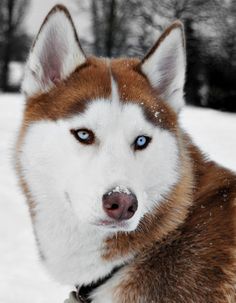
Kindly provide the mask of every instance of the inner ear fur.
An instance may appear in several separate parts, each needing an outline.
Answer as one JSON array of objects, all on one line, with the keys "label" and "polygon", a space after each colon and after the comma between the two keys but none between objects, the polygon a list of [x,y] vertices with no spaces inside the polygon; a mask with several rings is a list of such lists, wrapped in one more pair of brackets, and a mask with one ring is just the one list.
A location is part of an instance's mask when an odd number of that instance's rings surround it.
[{"label": "inner ear fur", "polygon": [[147,54],[142,60],[139,67],[148,79],[151,85],[165,102],[166,102],[178,113],[184,102],[184,95],[183,91],[184,87],[186,66],[186,60],[185,41],[183,24],[179,21],[175,21],[171,26],[167,28]]}]

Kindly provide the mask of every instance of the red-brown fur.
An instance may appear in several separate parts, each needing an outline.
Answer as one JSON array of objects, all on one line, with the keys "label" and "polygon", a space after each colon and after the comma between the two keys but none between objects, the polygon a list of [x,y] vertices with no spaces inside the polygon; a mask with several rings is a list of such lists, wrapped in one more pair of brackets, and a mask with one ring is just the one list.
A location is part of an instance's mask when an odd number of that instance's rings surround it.
[{"label": "red-brown fur", "polygon": [[[178,183],[165,200],[151,215],[145,216],[136,231],[129,233],[121,233],[106,241],[106,250],[103,257],[108,261],[113,258],[131,253],[135,255],[133,261],[124,268],[125,274],[124,279],[115,291],[117,302],[122,303],[138,302],[143,303],[155,302],[160,303],[236,303],[236,225],[236,176],[228,170],[207,159],[178,126],[177,116],[151,87],[147,79],[140,71],[140,61],[136,59],[126,59],[112,60],[109,65],[105,59],[89,58],[85,64],[77,68],[68,79],[60,83],[48,93],[36,96],[27,100],[23,126],[21,135],[19,139],[19,148],[27,126],[31,123],[42,119],[57,120],[83,111],[90,100],[99,97],[109,98],[111,94],[111,73],[117,83],[121,102],[134,102],[143,107],[146,117],[153,123],[170,131],[176,136],[179,145],[181,162],[181,177]],[[30,208],[33,204],[26,183],[21,181],[28,198]],[[159,120],[154,119],[153,114],[156,110],[160,113]]]}]

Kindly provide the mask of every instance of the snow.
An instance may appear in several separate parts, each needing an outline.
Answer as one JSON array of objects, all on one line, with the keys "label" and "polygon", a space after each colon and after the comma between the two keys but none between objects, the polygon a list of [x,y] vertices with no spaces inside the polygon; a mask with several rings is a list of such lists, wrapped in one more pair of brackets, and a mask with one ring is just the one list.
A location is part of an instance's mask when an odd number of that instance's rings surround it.
[{"label": "snow", "polygon": [[130,190],[122,186],[115,186],[117,187],[112,190],[113,191],[108,192],[108,195],[111,195],[113,193],[124,193],[128,195],[132,194],[131,193]]},{"label": "snow", "polygon": [[232,170],[236,171],[236,113],[225,113],[209,109],[196,108],[190,107],[186,107],[181,114],[181,123],[184,128],[191,134],[194,141],[211,159],[228,168]]},{"label": "snow", "polygon": [[[0,191],[0,250],[1,254],[0,263],[0,302],[3,303],[58,303],[63,302],[72,288],[59,285],[50,278],[40,263],[34,239],[29,215],[24,198],[18,187],[12,163],[12,156],[16,134],[22,116],[23,104],[23,96],[15,94],[7,94],[5,95],[0,95]],[[236,163],[235,159],[236,151],[236,114],[223,113],[207,109],[200,109],[191,107],[187,107],[181,114],[181,121],[186,130],[192,135],[196,143],[215,160],[223,165],[236,171]]]},{"label": "snow", "polygon": [[10,75],[9,84],[13,86],[19,86],[22,80],[24,68],[24,63],[15,61],[12,61],[10,64]]}]

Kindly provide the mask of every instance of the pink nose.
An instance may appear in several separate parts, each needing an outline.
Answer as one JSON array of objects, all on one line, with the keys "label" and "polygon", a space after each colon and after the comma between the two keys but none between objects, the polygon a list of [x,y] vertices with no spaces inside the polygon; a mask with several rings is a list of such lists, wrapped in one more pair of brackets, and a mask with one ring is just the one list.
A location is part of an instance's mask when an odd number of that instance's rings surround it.
[{"label": "pink nose", "polygon": [[136,197],[134,194],[130,193],[131,194],[117,192],[113,192],[111,191],[103,196],[103,207],[108,216],[113,219],[121,221],[122,220],[127,220],[131,218],[134,214],[136,211],[138,206],[138,202]]}]

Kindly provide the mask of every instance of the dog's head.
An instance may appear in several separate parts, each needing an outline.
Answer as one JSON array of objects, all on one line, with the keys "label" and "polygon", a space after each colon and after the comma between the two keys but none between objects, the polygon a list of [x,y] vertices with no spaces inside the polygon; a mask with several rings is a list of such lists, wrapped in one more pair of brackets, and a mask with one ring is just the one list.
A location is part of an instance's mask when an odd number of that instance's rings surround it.
[{"label": "dog's head", "polygon": [[162,203],[163,199],[178,181],[180,176],[180,155],[178,139],[178,113],[183,104],[183,90],[185,74],[185,53],[183,29],[180,22],[176,22],[166,30],[143,60],[135,59],[110,59],[87,57],[81,48],[75,28],[68,12],[62,6],[57,6],[50,12],[42,26],[30,53],[23,82],[22,89],[27,98],[20,148],[19,159],[22,177],[34,202],[36,212],[48,206],[52,211],[59,211],[60,216],[69,209],[78,221],[94,225],[105,231],[126,231],[135,230],[145,214],[152,212],[153,208]]}]

